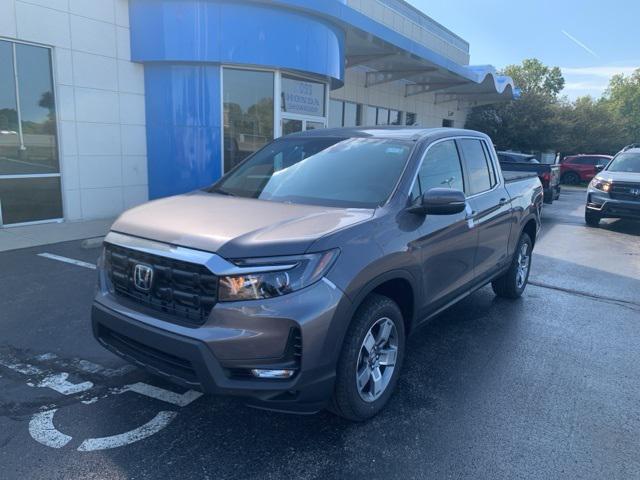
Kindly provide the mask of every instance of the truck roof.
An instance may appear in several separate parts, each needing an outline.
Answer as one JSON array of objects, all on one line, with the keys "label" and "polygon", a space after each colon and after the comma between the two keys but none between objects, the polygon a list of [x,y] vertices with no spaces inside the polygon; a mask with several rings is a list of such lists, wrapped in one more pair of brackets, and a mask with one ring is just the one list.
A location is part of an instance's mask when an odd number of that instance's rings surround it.
[{"label": "truck roof", "polygon": [[480,132],[465,129],[445,128],[430,128],[416,127],[394,126],[376,126],[372,127],[350,127],[338,128],[318,129],[295,133],[287,136],[290,137],[364,137],[386,138],[400,140],[417,141],[427,139],[435,140],[439,138],[458,136],[471,136],[488,139],[486,135]]}]

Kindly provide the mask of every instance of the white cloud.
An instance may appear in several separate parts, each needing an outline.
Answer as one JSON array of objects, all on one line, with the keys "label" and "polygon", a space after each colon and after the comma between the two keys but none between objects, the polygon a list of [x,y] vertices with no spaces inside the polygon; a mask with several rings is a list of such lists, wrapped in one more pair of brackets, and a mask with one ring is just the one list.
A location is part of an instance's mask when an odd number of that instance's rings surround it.
[{"label": "white cloud", "polygon": [[623,74],[628,75],[633,73],[639,66],[592,66],[590,67],[561,67],[561,69],[566,81],[563,93],[573,99],[583,95],[590,95],[596,97],[600,97],[608,87],[610,78],[617,74]]},{"label": "white cloud", "polygon": [[583,67],[560,67],[565,76],[572,75],[591,76],[604,77],[608,79],[617,74],[623,74],[628,75],[634,72],[640,65],[638,66],[605,66]]}]

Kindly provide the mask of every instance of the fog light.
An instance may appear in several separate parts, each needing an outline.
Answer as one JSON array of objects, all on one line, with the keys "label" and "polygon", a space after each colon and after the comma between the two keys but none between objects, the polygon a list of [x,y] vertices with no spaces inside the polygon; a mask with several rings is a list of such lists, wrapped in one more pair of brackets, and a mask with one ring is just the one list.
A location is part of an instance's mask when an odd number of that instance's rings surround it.
[{"label": "fog light", "polygon": [[290,369],[280,369],[276,370],[266,369],[252,369],[251,371],[254,376],[260,378],[281,379],[285,379],[289,378],[293,376],[296,370]]}]

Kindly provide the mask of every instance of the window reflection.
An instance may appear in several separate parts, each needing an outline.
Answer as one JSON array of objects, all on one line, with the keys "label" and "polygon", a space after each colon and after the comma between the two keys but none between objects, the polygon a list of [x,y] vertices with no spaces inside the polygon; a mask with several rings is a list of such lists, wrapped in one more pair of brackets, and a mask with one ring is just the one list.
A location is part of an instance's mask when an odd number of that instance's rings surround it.
[{"label": "window reflection", "polygon": [[15,173],[29,174],[50,173],[58,173],[59,169],[56,136],[56,114],[51,71],[50,52],[45,48],[22,44],[15,44],[17,74],[19,89],[19,100],[24,147],[20,150]]},{"label": "window reflection", "polygon": [[0,175],[16,172],[20,141],[18,119],[17,104],[15,92],[15,83],[13,69],[13,51],[12,44],[4,41],[0,41],[0,90]]},{"label": "window reflection", "polygon": [[274,138],[274,73],[266,72],[231,69],[223,69],[224,135],[224,168],[225,172],[230,170],[252,153],[256,151]]}]

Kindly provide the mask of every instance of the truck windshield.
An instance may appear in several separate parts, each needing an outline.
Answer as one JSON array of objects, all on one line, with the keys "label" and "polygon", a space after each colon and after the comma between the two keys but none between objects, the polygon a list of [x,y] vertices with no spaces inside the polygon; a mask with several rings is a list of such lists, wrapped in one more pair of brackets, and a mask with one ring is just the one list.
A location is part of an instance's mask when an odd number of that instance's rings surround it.
[{"label": "truck windshield", "polygon": [[622,153],[614,158],[614,159],[610,164],[607,169],[608,171],[615,172],[640,173],[640,153]]},{"label": "truck windshield", "polygon": [[212,186],[208,191],[228,195],[274,201],[348,208],[374,208],[383,204],[391,194],[406,164],[413,147],[413,142],[386,139],[366,138],[341,138],[296,137],[277,140],[255,154]]}]

